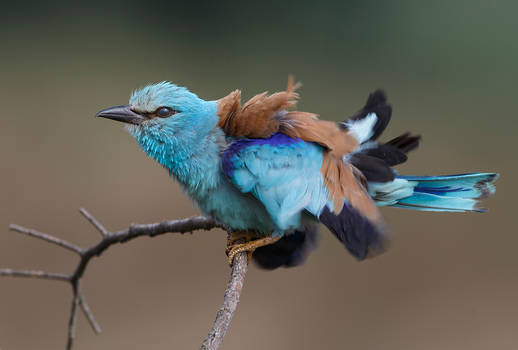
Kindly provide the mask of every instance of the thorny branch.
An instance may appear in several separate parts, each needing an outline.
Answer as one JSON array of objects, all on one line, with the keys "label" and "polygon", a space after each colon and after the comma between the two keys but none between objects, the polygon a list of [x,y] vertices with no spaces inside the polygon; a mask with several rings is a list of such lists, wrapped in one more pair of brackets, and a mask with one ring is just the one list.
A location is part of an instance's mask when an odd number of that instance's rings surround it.
[{"label": "thorny branch", "polygon": [[[97,334],[101,333],[101,328],[95,319],[80,288],[80,281],[88,265],[92,258],[99,256],[111,246],[118,243],[123,243],[141,236],[152,237],[168,233],[178,233],[182,234],[199,230],[210,230],[217,227],[222,228],[224,227],[209,218],[198,216],[184,219],[147,224],[135,224],[124,230],[110,233],[95,217],[81,207],[80,212],[96,229],[101,235],[101,240],[97,243],[86,249],[80,247],[54,236],[16,225],[9,225],[10,230],[43,240],[69,250],[79,255],[80,260],[72,274],[57,273],[35,270],[24,270],[0,269],[0,276],[35,278],[69,282],[72,288],[73,295],[68,325],[68,332],[66,349],[71,350],[73,346],[78,308],[82,310],[93,330]],[[201,347],[204,350],[214,350],[218,348],[227,330],[238,303],[247,270],[247,253],[241,253],[235,257],[230,279],[225,292],[223,304],[219,310],[213,326]]]}]

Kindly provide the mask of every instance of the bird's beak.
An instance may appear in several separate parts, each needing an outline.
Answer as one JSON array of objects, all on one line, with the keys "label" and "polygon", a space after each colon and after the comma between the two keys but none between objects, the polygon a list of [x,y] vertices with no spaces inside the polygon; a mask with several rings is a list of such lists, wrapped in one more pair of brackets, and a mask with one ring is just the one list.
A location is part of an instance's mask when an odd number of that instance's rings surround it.
[{"label": "bird's beak", "polygon": [[130,105],[122,105],[120,106],[116,106],[104,109],[100,111],[96,114],[96,117],[101,117],[111,119],[117,121],[138,125],[144,121],[148,119],[147,118],[131,110]]}]

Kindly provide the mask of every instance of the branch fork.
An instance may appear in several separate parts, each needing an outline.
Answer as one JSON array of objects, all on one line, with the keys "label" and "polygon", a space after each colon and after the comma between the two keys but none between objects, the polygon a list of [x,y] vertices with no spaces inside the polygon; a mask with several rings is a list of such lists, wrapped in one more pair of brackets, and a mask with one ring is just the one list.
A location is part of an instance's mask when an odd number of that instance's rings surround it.
[{"label": "branch fork", "polygon": [[[68,324],[67,341],[66,349],[71,350],[74,345],[77,315],[77,310],[81,309],[92,329],[97,334],[101,333],[101,328],[94,316],[80,288],[80,282],[92,258],[102,255],[112,245],[129,241],[142,236],[153,237],[168,233],[178,233],[182,234],[199,230],[208,230],[225,227],[210,218],[199,216],[183,219],[147,224],[131,224],[127,229],[115,232],[110,232],[93,216],[85,209],[81,207],[80,212],[101,235],[101,241],[85,249],[60,238],[34,230],[15,225],[9,225],[10,230],[36,238],[68,250],[78,255],[80,259],[72,274],[57,273],[37,270],[26,270],[0,269],[0,276],[34,278],[68,282],[72,288],[73,295]],[[205,350],[217,350],[225,335],[238,304],[247,270],[248,261],[246,251],[235,256],[230,278],[224,296],[223,303],[217,313],[216,319],[207,337],[199,349]]]}]

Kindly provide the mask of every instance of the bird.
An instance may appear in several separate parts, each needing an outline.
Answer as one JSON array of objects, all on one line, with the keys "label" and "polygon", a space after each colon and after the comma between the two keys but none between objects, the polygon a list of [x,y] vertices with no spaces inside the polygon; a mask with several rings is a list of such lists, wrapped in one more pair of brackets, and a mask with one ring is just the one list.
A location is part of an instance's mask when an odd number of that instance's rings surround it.
[{"label": "bird", "polygon": [[385,250],[389,234],[378,207],[387,206],[422,211],[449,212],[484,212],[479,200],[494,194],[497,173],[483,172],[433,176],[401,176],[393,167],[407,161],[407,153],[418,148],[421,137],[407,132],[386,142],[377,141],[391,119],[392,109],[383,90],[378,89],[369,95],[363,108],[342,122],[321,120],[316,114],[295,110],[301,85],[290,76],[285,90],[271,94],[263,92],[241,104],[241,90],[236,90],[217,100],[204,100],[184,87],[165,81],[148,85],[133,92],[127,104],[103,109],[95,116],[122,122],[144,152],[166,169],[203,213],[229,229],[226,252],[231,266],[237,254],[244,252],[263,269],[300,266],[317,245],[319,223],[323,224],[356,259],[361,260],[378,255]]}]

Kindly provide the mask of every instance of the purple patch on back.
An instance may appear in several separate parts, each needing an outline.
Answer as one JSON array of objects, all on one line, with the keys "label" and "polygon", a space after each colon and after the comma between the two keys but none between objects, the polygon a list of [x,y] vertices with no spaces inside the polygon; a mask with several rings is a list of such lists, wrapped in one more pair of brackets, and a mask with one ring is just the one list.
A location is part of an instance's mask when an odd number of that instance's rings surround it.
[{"label": "purple patch on back", "polygon": [[227,176],[230,178],[233,176],[233,172],[234,168],[232,160],[234,156],[244,149],[251,146],[262,145],[278,146],[294,144],[298,142],[304,142],[300,139],[296,138],[295,139],[281,133],[276,133],[269,137],[270,138],[253,139],[246,138],[237,140],[230,145],[222,154],[222,167],[225,174]]}]

